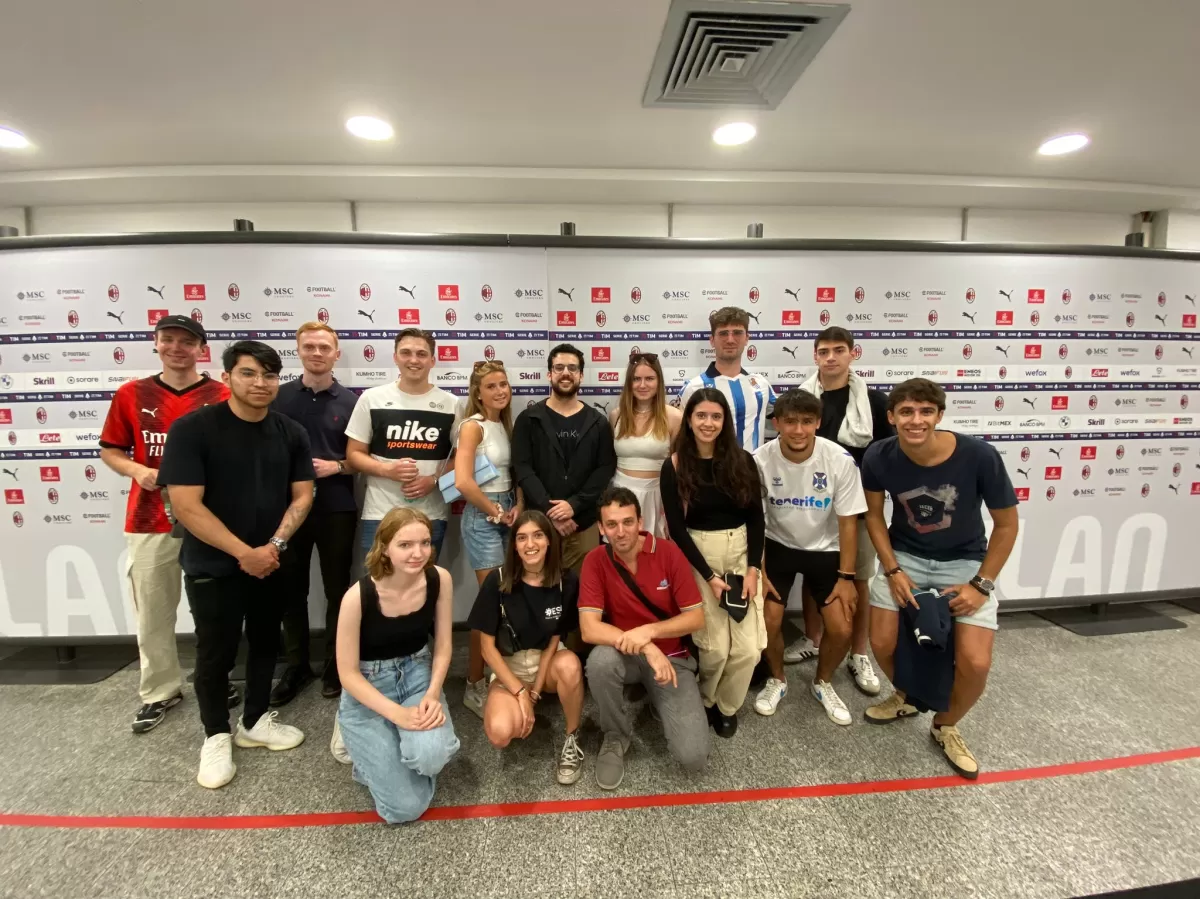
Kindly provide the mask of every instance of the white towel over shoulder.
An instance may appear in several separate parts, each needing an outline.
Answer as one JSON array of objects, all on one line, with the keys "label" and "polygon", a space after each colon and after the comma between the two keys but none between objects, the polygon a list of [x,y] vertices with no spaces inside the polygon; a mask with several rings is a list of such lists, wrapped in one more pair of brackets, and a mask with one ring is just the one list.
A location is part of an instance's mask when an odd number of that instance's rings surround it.
[{"label": "white towel over shoulder", "polygon": [[[868,397],[868,391],[865,382],[854,371],[850,371],[848,383],[849,389],[849,398],[845,416],[838,431],[837,442],[843,445],[859,448],[868,446],[871,441],[873,433],[873,419]],[[801,388],[818,397],[824,392],[819,380],[819,373],[815,373],[802,384]]]}]

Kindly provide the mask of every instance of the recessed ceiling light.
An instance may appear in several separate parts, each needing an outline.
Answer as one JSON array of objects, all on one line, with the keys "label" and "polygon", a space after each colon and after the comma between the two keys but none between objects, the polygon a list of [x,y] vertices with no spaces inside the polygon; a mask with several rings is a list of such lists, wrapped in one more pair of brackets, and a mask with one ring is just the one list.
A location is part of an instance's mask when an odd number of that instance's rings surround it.
[{"label": "recessed ceiling light", "polygon": [[1088,145],[1090,140],[1086,135],[1079,133],[1073,133],[1055,137],[1044,142],[1039,148],[1038,154],[1052,156],[1065,154],[1077,151]]},{"label": "recessed ceiling light", "polygon": [[0,148],[7,149],[23,149],[30,146],[29,140],[20,132],[6,127],[0,126]]},{"label": "recessed ceiling light", "polygon": [[756,129],[754,125],[744,122],[728,123],[719,127],[713,132],[713,141],[719,145],[730,146],[743,144],[753,139],[756,135]]},{"label": "recessed ceiling light", "polygon": [[346,128],[352,134],[366,140],[378,141],[387,140],[393,137],[394,131],[391,125],[382,119],[369,116],[353,116],[346,121]]}]

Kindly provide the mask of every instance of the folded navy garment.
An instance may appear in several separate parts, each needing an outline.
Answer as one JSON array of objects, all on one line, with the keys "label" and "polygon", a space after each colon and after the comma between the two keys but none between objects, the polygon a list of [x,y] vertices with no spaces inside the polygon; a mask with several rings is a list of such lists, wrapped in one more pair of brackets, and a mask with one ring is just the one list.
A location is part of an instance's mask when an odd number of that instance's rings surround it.
[{"label": "folded navy garment", "polygon": [[920,711],[948,711],[954,676],[953,616],[949,608],[949,600],[953,595],[931,590],[914,591],[914,597],[919,609],[910,604],[900,610],[900,626],[895,655],[895,687],[905,693],[908,702]]}]

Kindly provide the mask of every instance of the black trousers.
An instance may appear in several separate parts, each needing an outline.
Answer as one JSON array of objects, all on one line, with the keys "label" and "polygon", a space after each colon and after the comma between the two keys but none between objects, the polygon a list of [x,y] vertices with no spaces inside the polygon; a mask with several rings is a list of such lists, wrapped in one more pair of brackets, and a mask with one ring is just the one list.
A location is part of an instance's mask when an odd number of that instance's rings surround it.
[{"label": "black trousers", "polygon": [[289,541],[288,559],[280,570],[287,578],[286,598],[282,621],[285,659],[289,666],[308,666],[310,662],[310,631],[308,602],[310,586],[310,567],[313,548],[317,549],[322,581],[327,603],[325,639],[326,661],[334,659],[338,613],[342,598],[350,586],[358,515],[356,511],[311,513]]},{"label": "black trousers", "polygon": [[243,716],[245,728],[252,728],[268,707],[279,642],[279,630],[286,584],[281,568],[262,580],[240,571],[233,575],[211,578],[185,577],[184,582],[196,633],[196,661],[194,687],[206,736],[230,732],[228,697],[229,673],[235,662],[244,625],[248,648]]}]

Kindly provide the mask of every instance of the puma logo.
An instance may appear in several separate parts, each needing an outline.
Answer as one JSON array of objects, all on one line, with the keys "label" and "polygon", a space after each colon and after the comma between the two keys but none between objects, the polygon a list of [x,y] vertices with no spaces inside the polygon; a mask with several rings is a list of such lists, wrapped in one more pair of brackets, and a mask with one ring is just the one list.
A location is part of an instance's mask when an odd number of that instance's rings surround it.
[{"label": "puma logo", "polygon": [[1023,476],[1023,477],[1028,478],[1029,473],[1030,472],[1026,469],[1017,468],[1017,472]]},{"label": "puma logo", "polygon": [[1053,448],[1049,448],[1049,452],[1055,456],[1055,457],[1061,461],[1061,449]]},{"label": "puma logo", "polygon": [[398,286],[399,291],[403,292],[407,294],[415,301],[415,285],[411,289],[402,285]]},{"label": "puma logo", "polygon": [[785,293],[793,297],[795,300],[799,301],[799,293],[802,288],[799,288],[795,290],[785,289]]},{"label": "puma logo", "polygon": [[1185,299],[1189,302],[1194,306],[1195,306],[1196,301],[1194,296],[1188,295],[1185,294]]},{"label": "puma logo", "polygon": [[17,470],[12,470],[5,468],[1,472],[10,476],[15,480],[18,480]]},{"label": "puma logo", "polygon": [[1192,358],[1194,348],[1186,346],[1181,346],[1181,350],[1190,358]]},{"label": "puma logo", "polygon": [[106,311],[106,316],[113,318],[119,322],[119,323],[123,324],[123,312],[118,313],[111,311]]},{"label": "puma logo", "polygon": [[557,293],[566,296],[568,300],[573,302],[573,292],[575,288],[570,289],[569,291],[561,287],[557,289]]},{"label": "puma logo", "polygon": [[797,358],[796,355],[797,350],[795,348],[783,347],[782,350],[792,356],[794,360]]},{"label": "puma logo", "polygon": [[1171,491],[1175,492],[1178,496],[1178,485],[1171,484],[1167,486]]},{"label": "puma logo", "polygon": [[1007,360],[1008,354],[1009,348],[1006,346],[1000,346],[998,345],[994,348],[999,352],[1000,352],[1004,355]]},{"label": "puma logo", "polygon": [[1167,322],[1166,317],[1163,315],[1155,314],[1154,316],[1156,320],[1157,320],[1165,326],[1166,326]]},{"label": "puma logo", "polygon": [[601,409],[606,412],[608,411],[608,403],[606,402],[593,401],[593,406],[597,408]]},{"label": "puma logo", "polygon": [[1036,408],[1035,404],[1036,398],[1023,397],[1022,401],[1030,406],[1031,410]]},{"label": "puma logo", "polygon": [[150,409],[142,408],[141,412],[146,414],[152,417],[156,418],[157,408],[156,406],[154,409]]},{"label": "puma logo", "polygon": [[157,288],[151,286],[147,286],[147,291],[152,292],[159,295],[160,299],[165,301],[165,297],[163,295],[163,291],[165,288],[165,284],[164,286]]},{"label": "puma logo", "polygon": [[977,322],[975,321],[977,313],[970,313],[963,311],[961,314],[962,316],[967,318],[974,324]]},{"label": "puma logo", "polygon": [[747,312],[747,316],[752,319],[753,319],[756,324],[759,324],[759,315],[761,314],[756,314]]},{"label": "puma logo", "polygon": [[361,310],[356,310],[358,315],[368,318],[374,325],[373,315],[375,310],[372,310],[369,312],[359,309]]},{"label": "puma logo", "polygon": [[1004,296],[1010,303],[1011,301],[1011,293],[1014,292],[1010,289],[1008,292],[1001,290],[998,291],[1000,295]]}]

